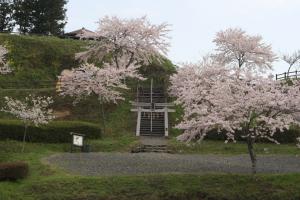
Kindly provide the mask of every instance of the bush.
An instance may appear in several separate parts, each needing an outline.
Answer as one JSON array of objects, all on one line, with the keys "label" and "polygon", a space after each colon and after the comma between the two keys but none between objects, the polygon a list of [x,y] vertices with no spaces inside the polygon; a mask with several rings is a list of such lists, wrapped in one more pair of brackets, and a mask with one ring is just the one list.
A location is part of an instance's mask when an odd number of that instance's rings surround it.
[{"label": "bush", "polygon": [[[26,141],[34,142],[55,143],[63,143],[70,142],[71,139],[70,132],[74,132],[78,133],[85,134],[87,139],[97,139],[101,137],[101,131],[100,126],[96,125],[92,123],[77,121],[53,121],[46,125],[39,127],[29,126],[27,130],[27,136]],[[22,122],[17,120],[0,120],[0,140],[10,139],[22,141],[24,132],[24,126]]]},{"label": "bush", "polygon": [[290,127],[290,129],[285,131],[286,132],[281,133],[279,132],[275,133],[274,138],[280,143],[295,143],[297,142],[296,138],[300,137],[300,127],[295,126],[291,126],[293,127]]},{"label": "bush", "polygon": [[25,178],[28,174],[29,170],[28,164],[23,162],[14,162],[10,163],[0,163],[0,181],[6,180],[10,180],[14,181],[16,180]]},{"label": "bush", "polygon": [[[297,137],[300,137],[300,127],[292,126],[290,129],[283,132],[277,132],[275,133],[273,138],[277,140],[280,143],[294,143],[298,142],[296,140]],[[226,134],[222,132],[220,133],[217,132],[217,130],[213,130],[208,132],[205,138],[205,139],[212,140],[226,140]],[[237,134],[235,138],[238,141],[245,141],[246,139],[241,137],[240,134]],[[270,142],[269,140],[265,139],[260,139],[256,142]]]}]

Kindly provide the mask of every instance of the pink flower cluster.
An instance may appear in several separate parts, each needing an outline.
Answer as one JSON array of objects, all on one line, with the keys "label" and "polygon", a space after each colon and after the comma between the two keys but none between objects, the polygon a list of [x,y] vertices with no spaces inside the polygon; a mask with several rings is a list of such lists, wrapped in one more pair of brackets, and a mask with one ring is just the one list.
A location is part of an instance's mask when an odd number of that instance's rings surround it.
[{"label": "pink flower cluster", "polygon": [[39,126],[41,124],[46,124],[54,118],[52,109],[49,109],[49,105],[53,103],[53,101],[51,97],[37,97],[27,96],[24,101],[17,100],[10,97],[5,97],[5,107],[1,110],[8,113],[9,113],[13,115],[24,122],[24,124],[29,125],[27,124],[32,123],[36,126]]},{"label": "pink flower cluster", "polygon": [[84,64],[77,68],[73,68],[70,72],[59,77],[60,81],[60,87],[61,95],[65,95],[77,98],[76,99],[75,103],[81,99],[92,94],[97,95],[102,101],[107,102],[112,102],[116,103],[118,99],[119,100],[123,100],[122,93],[122,89],[128,89],[125,83],[125,78],[137,78],[143,80],[143,78],[138,74],[137,69],[134,65],[131,65],[126,68],[125,67],[119,68],[113,67],[106,65],[102,68],[97,67],[92,64]]},{"label": "pink flower cluster", "polygon": [[[275,57],[269,46],[264,46],[258,43],[262,37],[253,37],[247,36],[243,31],[230,29],[223,32],[218,33],[215,40],[218,53],[210,57],[206,57],[202,62],[195,64],[184,64],[171,79],[170,93],[177,98],[176,103],[182,106],[184,110],[184,115],[183,119],[176,127],[185,130],[184,134],[178,137],[179,140],[186,141],[190,141],[196,139],[203,139],[208,132],[213,130],[226,132],[227,140],[235,140],[238,133],[243,135],[241,137],[250,138],[254,141],[258,138],[264,138],[276,142],[273,138],[275,132],[282,132],[290,127],[291,124],[300,124],[296,119],[294,114],[300,111],[300,81],[292,80],[288,83],[276,81],[259,73],[271,67],[271,63]],[[218,57],[223,57],[222,61]]]},{"label": "pink flower cluster", "polygon": [[117,100],[123,100],[121,89],[127,89],[125,82],[127,78],[145,79],[138,73],[138,68],[144,64],[148,64],[154,59],[159,59],[167,52],[169,44],[167,41],[168,24],[152,25],[145,17],[133,19],[122,19],[115,17],[105,17],[99,21],[99,28],[95,34],[86,33],[79,36],[82,38],[94,38],[87,50],[76,54],[76,58],[86,63],[89,61],[93,62],[96,61],[101,63],[103,67],[97,67],[93,64],[83,64],[81,67],[72,69],[69,74],[63,74],[59,77],[61,86],[60,87],[61,94],[76,97],[77,101],[86,96],[93,94],[97,95],[100,99],[106,102],[117,102]]},{"label": "pink flower cluster", "polygon": [[99,27],[95,34],[92,35],[88,34],[80,35],[81,38],[94,38],[95,41],[91,43],[91,44],[87,51],[77,54],[77,58],[86,61],[90,58],[96,58],[102,61],[103,57],[109,54],[113,56],[113,60],[119,68],[118,60],[123,59],[124,55],[129,61],[129,64],[133,62],[136,64],[141,63],[148,64],[154,57],[158,58],[166,54],[170,45],[167,40],[169,39],[168,35],[168,24],[164,23],[158,25],[154,25],[149,22],[146,17],[130,19],[121,19],[115,16],[111,17],[106,16],[99,21]]},{"label": "pink flower cluster", "polygon": [[4,46],[0,45],[0,74],[8,74],[12,72],[12,70],[9,66],[8,62],[6,60],[6,56],[8,52],[8,51]]}]

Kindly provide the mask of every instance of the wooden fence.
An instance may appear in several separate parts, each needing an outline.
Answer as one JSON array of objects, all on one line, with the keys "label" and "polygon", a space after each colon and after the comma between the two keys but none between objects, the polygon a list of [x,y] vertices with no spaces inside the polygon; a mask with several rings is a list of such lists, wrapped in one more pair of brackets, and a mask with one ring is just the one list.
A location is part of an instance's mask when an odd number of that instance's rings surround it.
[{"label": "wooden fence", "polygon": [[296,71],[298,70],[291,72],[287,72],[280,74],[276,74],[276,80],[292,79],[300,79],[300,71]]}]

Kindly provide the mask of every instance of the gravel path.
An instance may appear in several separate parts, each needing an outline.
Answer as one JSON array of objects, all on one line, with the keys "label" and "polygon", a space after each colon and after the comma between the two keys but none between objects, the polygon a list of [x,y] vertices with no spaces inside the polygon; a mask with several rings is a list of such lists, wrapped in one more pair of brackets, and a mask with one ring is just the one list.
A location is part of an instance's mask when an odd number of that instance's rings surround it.
[{"label": "gravel path", "polygon": [[[51,164],[62,168],[70,172],[75,174],[95,176],[100,175],[123,175],[146,174],[169,173],[208,173],[212,172],[223,173],[251,173],[250,167],[251,165],[248,155],[229,156],[205,155],[184,155],[152,153],[140,153],[136,154],[124,153],[90,153],[86,154],[82,153],[65,153],[53,155],[45,159],[45,161]],[[300,157],[296,156],[272,155],[268,156],[258,156],[258,163],[257,169],[259,173],[300,173]]]}]

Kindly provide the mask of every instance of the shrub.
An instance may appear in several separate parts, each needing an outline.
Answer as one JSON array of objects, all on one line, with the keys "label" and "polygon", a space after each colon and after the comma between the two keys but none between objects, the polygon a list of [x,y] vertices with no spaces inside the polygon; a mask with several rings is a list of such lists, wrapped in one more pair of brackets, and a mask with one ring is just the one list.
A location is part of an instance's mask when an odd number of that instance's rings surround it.
[{"label": "shrub", "polygon": [[[101,137],[101,131],[100,126],[92,123],[77,121],[53,121],[46,125],[38,127],[29,126],[27,130],[27,136],[26,141],[34,142],[55,143],[63,143],[70,142],[71,139],[70,132],[74,132],[78,133],[85,134],[87,139],[96,139]],[[22,141],[24,132],[24,126],[22,122],[17,120],[0,120],[0,140],[10,139]]]},{"label": "shrub", "polygon": [[296,140],[299,136],[300,138],[300,127],[294,126],[293,125],[290,129],[282,133],[277,132],[276,134],[275,132],[274,138],[280,143],[295,143],[298,141]]},{"label": "shrub", "polygon": [[29,170],[28,164],[23,162],[13,162],[9,163],[0,163],[0,181],[6,180],[10,180],[14,181],[16,180],[25,178],[28,174]]},{"label": "shrub", "polygon": [[[296,138],[300,137],[300,127],[294,126],[293,126],[288,130],[284,131],[283,133],[277,132],[275,133],[273,138],[277,140],[280,143],[297,143]],[[226,140],[226,134],[221,132],[222,133],[218,133],[217,130],[212,130],[206,135],[205,139],[212,140]],[[237,134],[235,139],[238,141],[245,141],[245,138],[243,138],[239,135],[241,134]],[[258,143],[259,142],[270,142],[269,140],[265,139],[259,139]]]}]

